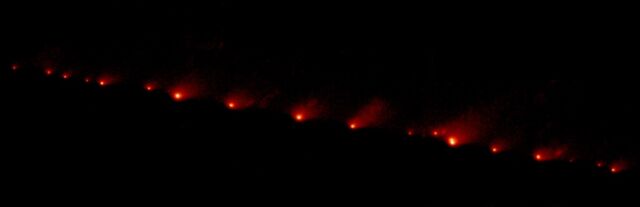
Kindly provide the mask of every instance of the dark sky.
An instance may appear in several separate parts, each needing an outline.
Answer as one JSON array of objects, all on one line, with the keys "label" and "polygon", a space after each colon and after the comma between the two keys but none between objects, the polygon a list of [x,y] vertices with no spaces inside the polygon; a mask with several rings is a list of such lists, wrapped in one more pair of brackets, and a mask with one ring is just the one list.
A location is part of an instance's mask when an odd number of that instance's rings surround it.
[{"label": "dark sky", "polygon": [[111,74],[129,82],[159,81],[169,85],[186,81],[196,83],[204,96],[221,97],[233,91],[247,91],[253,99],[268,99],[268,108],[286,111],[294,104],[317,98],[327,110],[325,118],[346,120],[373,100],[383,100],[388,115],[380,126],[402,128],[413,126],[429,128],[462,119],[462,124],[477,125],[483,139],[507,137],[527,150],[542,146],[567,146],[592,159],[616,159],[620,154],[627,159],[637,158],[634,122],[638,114],[635,89],[636,82],[630,72],[621,72],[631,55],[630,30],[617,18],[600,18],[598,12],[590,13],[572,5],[533,6],[512,5],[509,9],[497,9],[499,5],[461,5],[455,6],[433,3],[408,5],[388,2],[369,4],[322,3],[318,4],[263,3],[259,4],[240,1],[219,1],[204,3],[158,3],[154,1],[92,1],[83,3],[15,3],[3,8],[6,36],[3,43],[9,61],[28,62],[44,67],[67,68],[85,74]]}]

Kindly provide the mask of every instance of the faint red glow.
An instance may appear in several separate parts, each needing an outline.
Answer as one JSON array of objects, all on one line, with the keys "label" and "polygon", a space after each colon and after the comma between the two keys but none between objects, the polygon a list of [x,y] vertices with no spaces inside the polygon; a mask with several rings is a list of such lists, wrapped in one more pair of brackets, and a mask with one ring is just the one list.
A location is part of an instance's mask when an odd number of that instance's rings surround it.
[{"label": "faint red glow", "polygon": [[504,151],[508,150],[509,146],[508,142],[504,139],[502,138],[495,138],[495,139],[491,141],[490,146],[489,144],[491,153],[496,154],[498,154]]},{"label": "faint red glow", "polygon": [[88,78],[88,77],[84,79],[85,83],[90,83],[91,79],[92,78]]},{"label": "faint red glow", "polygon": [[12,70],[15,71],[17,70],[19,66],[17,65],[19,64],[12,64],[11,67]]},{"label": "faint red glow", "polygon": [[153,91],[154,90],[154,86],[151,84],[147,84],[146,86],[145,84],[145,89],[148,91]]},{"label": "faint red glow", "polygon": [[107,82],[103,80],[101,80],[98,82],[100,86],[106,86]]},{"label": "faint red glow", "polygon": [[45,71],[45,74],[48,75],[48,76],[53,74],[53,69],[49,68],[48,67]]},{"label": "faint red glow", "polygon": [[448,140],[448,144],[453,147],[455,147],[458,143],[458,139],[455,137],[449,137]]},{"label": "faint red glow", "polygon": [[407,132],[408,137],[409,136],[413,136],[414,134],[413,130],[409,129]]},{"label": "faint red glow", "polygon": [[610,173],[614,173],[614,174],[619,172],[619,170],[615,167],[611,167],[610,171],[612,172]]},{"label": "faint red glow", "polygon": [[432,132],[433,137],[434,136],[438,136],[439,134],[439,132],[435,130]]},{"label": "faint red glow", "polygon": [[600,168],[604,167],[604,163],[602,162],[598,162],[597,161],[596,166]]},{"label": "faint red glow", "polygon": [[63,80],[64,79],[69,79],[70,75],[71,74],[65,73],[62,75]]}]

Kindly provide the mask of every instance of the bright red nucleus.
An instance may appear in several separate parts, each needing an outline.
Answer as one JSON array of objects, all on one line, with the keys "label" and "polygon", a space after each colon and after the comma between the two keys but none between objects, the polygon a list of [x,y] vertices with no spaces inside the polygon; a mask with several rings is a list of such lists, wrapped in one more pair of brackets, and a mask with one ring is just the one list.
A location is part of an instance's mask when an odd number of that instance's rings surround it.
[{"label": "bright red nucleus", "polygon": [[619,159],[617,160],[613,160],[609,166],[609,171],[613,174],[621,173],[622,172],[626,170],[630,166],[628,161],[623,159]]},{"label": "bright red nucleus", "polygon": [[490,149],[491,153],[496,154],[500,153],[504,151],[508,150],[509,146],[508,142],[504,139],[500,138],[498,138],[491,141],[489,147],[490,145]]},{"label": "bright red nucleus", "polygon": [[538,148],[534,150],[535,159],[538,161],[563,160],[566,160],[573,156],[569,153],[569,149],[568,146],[564,145],[554,145],[552,146],[546,146]]},{"label": "bright red nucleus", "polygon": [[536,153],[535,158],[537,161],[542,161],[543,159],[542,155],[541,154],[537,154]]},{"label": "bright red nucleus", "polygon": [[323,108],[320,103],[317,99],[312,98],[310,99],[304,100],[292,106],[291,113],[292,117],[297,121],[304,121],[313,119],[319,117],[323,109],[321,108]]},{"label": "bright red nucleus", "polygon": [[458,145],[458,141],[457,137],[452,137],[454,136],[450,137],[449,137],[447,141],[448,144],[452,147],[454,147]]},{"label": "bright red nucleus", "polygon": [[154,86],[151,84],[146,84],[145,87],[146,90],[149,91],[153,91],[154,90]]},{"label": "bright red nucleus", "polygon": [[174,92],[172,96],[174,100],[179,101],[183,100],[184,96],[182,92]]},{"label": "bright red nucleus", "polygon": [[248,108],[256,105],[261,106],[261,100],[254,95],[251,91],[240,89],[229,92],[223,99],[225,104],[227,108],[234,110],[239,110]]},{"label": "bright red nucleus", "polygon": [[500,150],[496,147],[492,147],[491,150],[492,153],[497,154],[499,151]]},{"label": "bright red nucleus", "polygon": [[374,127],[383,124],[383,123],[389,114],[389,110],[387,104],[383,101],[379,99],[374,99],[360,109],[358,111],[355,115],[348,120],[348,123],[357,123],[359,128]]}]

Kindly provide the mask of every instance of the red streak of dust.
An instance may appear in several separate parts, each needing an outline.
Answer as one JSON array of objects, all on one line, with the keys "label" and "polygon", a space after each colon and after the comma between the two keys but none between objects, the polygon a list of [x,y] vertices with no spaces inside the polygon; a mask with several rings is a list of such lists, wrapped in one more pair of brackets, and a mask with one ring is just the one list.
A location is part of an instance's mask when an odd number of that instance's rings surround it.
[{"label": "red streak of dust", "polygon": [[[203,91],[199,80],[195,77],[189,76],[182,79],[171,85],[165,89],[173,100],[178,102],[185,101],[197,98],[203,96]],[[157,90],[156,82],[146,82],[145,89],[149,91]]]},{"label": "red streak of dust", "polygon": [[497,110],[493,106],[487,107],[473,108],[461,114],[455,118],[442,124],[436,126],[431,133],[434,137],[439,138],[448,143],[450,137],[456,137],[456,145],[462,145],[484,141],[485,142],[487,140],[483,140],[489,132],[491,132],[495,118],[497,115]]},{"label": "red streak of dust", "polygon": [[247,108],[253,106],[255,103],[255,99],[246,91],[239,90],[228,93],[227,95],[224,99],[225,104],[227,108],[234,110],[238,110]]},{"label": "red streak of dust", "polygon": [[506,139],[496,139],[492,141],[490,145],[490,149],[491,153],[496,154],[498,154],[502,152],[507,150],[509,147],[509,142],[506,141]]},{"label": "red streak of dust", "polygon": [[379,125],[383,123],[389,114],[388,113],[388,107],[386,103],[379,99],[373,99],[372,101],[360,109],[356,114],[356,115],[349,119],[348,123],[352,129],[358,128],[369,127],[374,127]]},{"label": "red streak of dust", "polygon": [[291,113],[295,121],[300,122],[313,119],[319,117],[322,110],[318,100],[316,99],[311,99],[296,105],[292,107]]},{"label": "red streak of dust", "polygon": [[618,168],[614,167],[611,167],[610,171],[612,172],[610,173],[614,173],[614,174],[619,172]]},{"label": "red streak of dust", "polygon": [[534,151],[534,157],[536,161],[546,161],[564,159],[566,160],[569,159],[567,151],[569,150],[566,146],[548,146],[546,147],[539,148],[535,150]]},{"label": "red streak of dust", "polygon": [[150,83],[147,83],[145,86],[145,90],[150,91],[156,90],[155,89],[155,88],[154,84]]},{"label": "red streak of dust", "polygon": [[[111,85],[115,83],[117,79],[112,75],[102,74],[96,78],[98,85],[102,87]],[[86,78],[85,81],[87,80]]]},{"label": "red streak of dust", "polygon": [[624,171],[629,168],[629,163],[625,160],[613,160],[609,166],[609,169],[610,173],[615,174],[620,173]]}]

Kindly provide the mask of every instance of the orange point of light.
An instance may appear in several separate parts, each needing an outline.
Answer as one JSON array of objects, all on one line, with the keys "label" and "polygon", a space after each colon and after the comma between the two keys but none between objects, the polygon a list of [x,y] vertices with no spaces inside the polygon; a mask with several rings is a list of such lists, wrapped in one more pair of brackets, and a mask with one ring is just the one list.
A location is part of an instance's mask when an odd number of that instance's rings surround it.
[{"label": "orange point of light", "polygon": [[106,82],[104,81],[99,81],[99,85],[101,86],[105,86],[106,84]]},{"label": "orange point of light", "polygon": [[302,114],[296,114],[295,119],[298,121],[302,121],[304,117]]},{"label": "orange point of light", "polygon": [[542,156],[540,154],[536,154],[535,157],[535,159],[539,161],[542,160]]},{"label": "orange point of light", "polygon": [[456,137],[449,137],[448,140],[448,144],[451,146],[456,146],[458,143],[458,141]]},{"label": "orange point of light", "polygon": [[611,173],[617,173],[618,171],[618,169],[614,167],[613,167],[610,169]]},{"label": "orange point of light", "polygon": [[236,105],[234,102],[230,102],[227,104],[228,108],[233,109],[237,106]]},{"label": "orange point of light", "polygon": [[351,129],[356,129],[357,127],[357,125],[355,124],[350,124],[349,127]]},{"label": "orange point of light", "polygon": [[68,79],[70,77],[69,74],[63,74],[62,78],[63,76],[63,79]]},{"label": "orange point of light", "polygon": [[147,91],[152,91],[154,89],[152,85],[148,84],[150,85],[146,85],[145,88]]},{"label": "orange point of light", "polygon": [[45,71],[46,75],[52,75],[53,74],[53,70],[52,69],[48,69],[46,70]]},{"label": "orange point of light", "polygon": [[173,98],[176,100],[181,100],[183,98],[183,94],[179,92],[177,92],[173,94]]},{"label": "orange point of light", "polygon": [[492,147],[491,149],[492,153],[498,153],[498,148],[496,147]]},{"label": "orange point of light", "polygon": [[434,131],[431,133],[435,136],[438,136],[439,134],[439,132],[438,131]]}]

